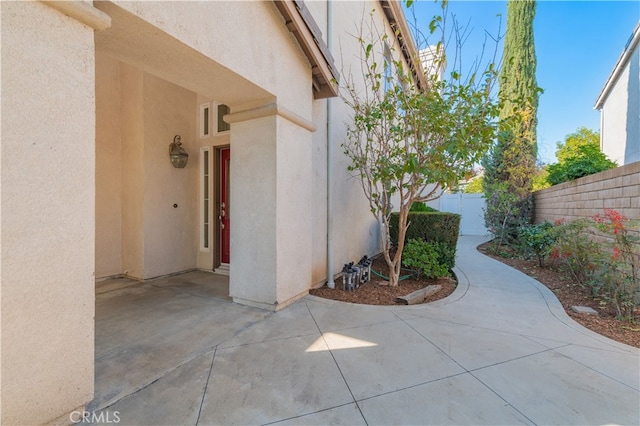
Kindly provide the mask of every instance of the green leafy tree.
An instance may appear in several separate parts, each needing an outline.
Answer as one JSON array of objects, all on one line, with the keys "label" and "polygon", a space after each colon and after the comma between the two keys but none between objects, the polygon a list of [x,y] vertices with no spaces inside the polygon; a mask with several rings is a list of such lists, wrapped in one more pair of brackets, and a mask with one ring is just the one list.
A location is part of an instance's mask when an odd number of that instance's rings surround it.
[{"label": "green leafy tree", "polygon": [[[537,145],[536,136],[538,98],[541,90],[537,85],[536,74],[536,59],[533,29],[533,21],[535,16],[536,4],[533,0],[521,1],[509,1],[507,5],[507,27],[505,37],[503,56],[504,63],[500,73],[500,98],[504,100],[500,113],[501,123],[500,134],[495,144],[483,163],[485,171],[484,189],[488,205],[485,221],[489,229],[500,229],[501,235],[517,237],[517,227],[530,222],[533,210],[531,192],[536,171]],[[511,200],[515,205],[508,205],[507,200]],[[496,192],[507,191],[508,195]]]},{"label": "green leafy tree", "polygon": [[571,156],[567,157],[562,161],[548,166],[548,173],[547,180],[550,185],[554,185],[603,171],[617,167],[616,163],[608,159],[605,154],[601,152],[598,145],[590,144],[578,145],[571,153]]},{"label": "green leafy tree", "polygon": [[556,156],[559,162],[548,166],[548,172],[547,181],[550,185],[554,185],[571,180],[610,169],[616,167],[616,164],[607,158],[605,154],[600,151],[599,143],[600,141],[599,133],[584,127],[580,127],[576,131],[565,136],[564,142],[557,142]]},{"label": "green leafy tree", "polygon": [[[361,68],[357,80],[351,72],[344,74],[341,97],[351,110],[352,118],[347,130],[347,140],[343,143],[344,152],[350,161],[349,170],[359,177],[371,211],[377,220],[379,226],[384,257],[389,268],[389,284],[397,287],[410,208],[414,202],[424,202],[438,198],[445,189],[454,187],[460,179],[470,172],[496,136],[499,105],[492,95],[492,87],[498,76],[492,62],[486,69],[463,80],[457,70],[446,79],[440,78],[441,72],[429,73],[426,87],[418,87],[404,61],[391,59],[385,53],[393,43],[386,33],[377,29],[372,17],[368,29],[362,26],[357,38],[361,48]],[[434,67],[439,70],[445,65],[444,44],[445,38],[444,19],[436,16],[429,26],[431,33],[441,32],[435,51]],[[395,208],[399,211],[398,235],[396,251],[391,255],[392,242],[388,232],[390,215]],[[420,64],[419,58],[413,58],[416,64]],[[446,2],[442,8],[446,16]]]},{"label": "green leafy tree", "polygon": [[565,136],[564,142],[556,142],[556,159],[561,163],[567,160],[567,159],[581,155],[580,147],[586,145],[599,147],[600,139],[599,133],[585,127],[579,127],[576,131]]},{"label": "green leafy tree", "polygon": [[541,165],[536,171],[533,177],[532,188],[533,191],[536,191],[547,188],[551,186],[548,181],[548,165]]},{"label": "green leafy tree", "polygon": [[468,184],[464,187],[463,192],[464,193],[470,194],[477,193],[483,193],[483,182],[484,178],[483,176],[479,176],[470,180]]}]

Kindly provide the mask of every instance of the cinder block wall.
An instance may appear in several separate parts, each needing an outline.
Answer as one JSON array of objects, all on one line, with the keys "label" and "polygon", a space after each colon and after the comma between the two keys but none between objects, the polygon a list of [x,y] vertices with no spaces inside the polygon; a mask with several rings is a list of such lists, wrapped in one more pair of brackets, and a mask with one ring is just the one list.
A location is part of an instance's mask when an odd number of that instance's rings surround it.
[{"label": "cinder block wall", "polygon": [[603,213],[604,209],[613,209],[631,219],[640,220],[640,162],[635,162],[627,165],[560,184],[534,193],[535,213],[535,222],[537,223],[547,220],[553,221],[563,218],[567,220],[588,217]]}]

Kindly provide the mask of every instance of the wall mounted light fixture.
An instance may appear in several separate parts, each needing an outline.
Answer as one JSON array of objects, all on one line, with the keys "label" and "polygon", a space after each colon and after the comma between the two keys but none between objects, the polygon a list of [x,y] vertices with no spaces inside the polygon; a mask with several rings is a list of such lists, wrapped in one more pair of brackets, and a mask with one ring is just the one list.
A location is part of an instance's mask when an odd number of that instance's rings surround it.
[{"label": "wall mounted light fixture", "polygon": [[179,134],[174,137],[173,143],[170,144],[170,159],[172,164],[174,168],[184,168],[188,161],[188,154],[181,145],[181,138]]}]

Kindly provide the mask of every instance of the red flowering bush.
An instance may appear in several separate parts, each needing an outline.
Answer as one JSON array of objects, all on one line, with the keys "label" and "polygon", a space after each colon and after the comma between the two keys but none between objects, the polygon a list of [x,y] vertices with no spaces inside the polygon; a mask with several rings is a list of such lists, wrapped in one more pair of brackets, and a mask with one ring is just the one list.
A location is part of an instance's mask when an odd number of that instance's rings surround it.
[{"label": "red flowering bush", "polygon": [[554,228],[555,238],[555,243],[550,251],[549,257],[554,264],[569,271],[576,281],[582,285],[589,285],[593,280],[596,264],[600,262],[602,257],[600,246],[592,237],[593,233],[592,228],[592,221],[588,219],[579,219],[567,222],[563,221]]},{"label": "red flowering bush", "polygon": [[590,287],[593,296],[599,298],[602,304],[612,303],[620,319],[634,320],[635,311],[640,301],[640,238],[630,230],[638,227],[636,221],[631,221],[615,210],[606,209],[603,214],[599,214],[590,219],[580,219],[569,222],[558,222],[555,228],[556,242],[549,252],[550,259],[556,264],[568,270],[581,285]]},{"label": "red flowering bush", "polygon": [[[602,247],[605,255],[598,271],[598,280],[603,290],[602,298],[606,302],[611,302],[616,309],[618,317],[628,319],[634,319],[634,312],[640,300],[640,239],[637,234],[638,226],[637,221],[631,221],[617,211],[610,209],[605,209],[604,214],[594,216],[595,228],[607,237]],[[636,228],[635,234],[631,232],[631,228]]]}]

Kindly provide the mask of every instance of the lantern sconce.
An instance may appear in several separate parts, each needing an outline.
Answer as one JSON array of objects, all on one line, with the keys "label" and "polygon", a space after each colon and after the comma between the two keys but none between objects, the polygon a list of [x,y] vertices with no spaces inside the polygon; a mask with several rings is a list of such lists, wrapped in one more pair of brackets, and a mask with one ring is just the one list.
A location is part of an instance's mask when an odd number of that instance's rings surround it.
[{"label": "lantern sconce", "polygon": [[174,137],[173,143],[170,144],[170,160],[174,168],[184,168],[188,161],[188,154],[181,145],[181,138],[179,134]]}]

